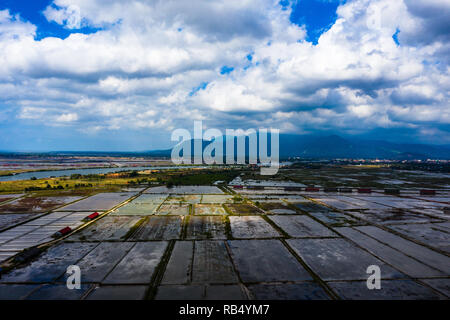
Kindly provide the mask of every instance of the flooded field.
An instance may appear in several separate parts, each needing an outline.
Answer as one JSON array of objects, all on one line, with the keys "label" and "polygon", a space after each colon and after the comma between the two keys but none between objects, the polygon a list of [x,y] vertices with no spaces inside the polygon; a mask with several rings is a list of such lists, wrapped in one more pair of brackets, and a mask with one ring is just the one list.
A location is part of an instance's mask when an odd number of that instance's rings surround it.
[{"label": "flooded field", "polygon": [[78,202],[72,204],[64,207],[60,208],[61,211],[89,211],[87,210],[96,211],[105,211],[110,209],[127,200],[137,193],[101,193],[96,195],[95,195]]},{"label": "flooded field", "polygon": [[[369,193],[325,191],[290,190],[286,192],[280,187],[254,190],[251,183],[241,189],[228,186],[228,193],[215,186],[192,186],[136,188],[123,192],[100,193],[86,198],[22,197],[0,205],[0,247],[0,261],[8,262],[23,249],[54,241],[41,254],[25,262],[14,264],[11,270],[3,274],[0,280],[0,299],[264,299],[450,299],[450,193],[441,190],[437,196],[424,196],[412,191],[398,195],[385,194],[381,189]],[[73,264],[80,266],[82,286],[78,291],[66,288],[66,267]],[[381,290],[369,290],[366,285],[367,267],[377,265],[381,271]],[[57,241],[51,235],[67,226],[76,231]],[[96,210],[101,216],[91,222],[85,218]]]},{"label": "flooded field", "polygon": [[23,195],[24,194],[3,194],[1,195],[0,196],[0,204],[4,202],[11,201],[9,200],[15,199]]},{"label": "flooded field", "polygon": [[39,197],[30,196],[26,197],[22,197],[16,200],[7,203],[0,206],[0,213],[37,213],[44,212],[49,210],[54,209],[63,205],[80,199],[82,197]]}]

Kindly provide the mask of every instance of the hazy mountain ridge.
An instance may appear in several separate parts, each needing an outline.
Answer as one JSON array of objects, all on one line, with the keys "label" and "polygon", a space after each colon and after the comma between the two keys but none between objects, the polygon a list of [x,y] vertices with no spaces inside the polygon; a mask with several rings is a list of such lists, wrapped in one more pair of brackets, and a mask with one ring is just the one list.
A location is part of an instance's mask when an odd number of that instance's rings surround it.
[{"label": "hazy mountain ridge", "polygon": [[[336,135],[325,136],[305,135],[288,135],[282,134],[280,137],[280,158],[283,159],[295,157],[308,158],[334,159],[339,158],[391,159],[395,160],[426,159],[450,159],[450,145],[441,146],[421,144],[401,144],[378,140],[368,140],[343,138]],[[171,149],[165,150],[148,151],[148,155],[163,155],[170,156]],[[210,143],[203,141],[203,148]],[[248,158],[248,148],[246,148],[246,155]],[[269,145],[268,149],[270,150],[270,139],[268,139]],[[191,142],[192,147],[194,142]]]},{"label": "hazy mountain ridge", "polygon": [[[379,140],[370,140],[354,138],[344,138],[337,135],[322,136],[312,135],[304,135],[280,134],[280,159],[296,157],[315,159],[325,159],[348,158],[357,159],[361,158],[366,159],[390,159],[394,160],[433,159],[439,159],[446,160],[450,159],[450,145],[405,144],[395,143]],[[0,152],[1,156],[29,155],[38,156],[52,155],[57,156],[131,156],[171,157],[171,149],[155,150],[135,152],[106,152],[86,151],[82,152],[72,151],[39,152],[33,153],[7,152]],[[203,141],[203,149],[211,142]],[[193,154],[193,140],[191,140],[192,152]],[[269,144],[268,148],[270,151],[270,139],[267,140]],[[246,155],[248,158],[248,146],[246,149]]]}]

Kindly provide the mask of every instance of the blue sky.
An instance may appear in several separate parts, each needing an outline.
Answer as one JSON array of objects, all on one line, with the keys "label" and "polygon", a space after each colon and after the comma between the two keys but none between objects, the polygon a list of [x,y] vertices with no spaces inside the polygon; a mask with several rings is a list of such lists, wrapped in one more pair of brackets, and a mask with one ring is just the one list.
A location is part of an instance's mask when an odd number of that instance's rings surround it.
[{"label": "blue sky", "polygon": [[307,35],[306,40],[316,44],[321,34],[329,29],[334,23],[337,17],[336,11],[339,5],[346,2],[343,0],[305,0],[303,1],[299,1],[292,6],[292,12],[290,16],[291,21],[299,25],[305,25],[307,30]]},{"label": "blue sky", "polygon": [[[345,0],[305,0],[292,3],[288,1],[279,2],[286,7],[292,9],[290,17],[290,21],[298,25],[305,25],[307,28],[307,40],[316,44],[318,39],[321,34],[332,26],[336,19],[336,10],[339,5],[345,3]],[[72,29],[65,28],[61,25],[55,22],[49,22],[44,15],[43,12],[47,7],[52,5],[53,0],[35,0],[31,1],[23,0],[1,0],[0,9],[8,9],[11,14],[20,14],[21,17],[37,26],[36,39],[41,39],[47,37],[58,37],[63,39],[67,37],[72,33],[82,33],[87,34],[96,32],[99,28],[93,28],[87,27]]]},{"label": "blue sky", "polygon": [[96,32],[99,28],[93,28],[87,27],[72,29],[65,28],[61,25],[55,22],[49,22],[44,15],[43,12],[48,6],[52,4],[53,0],[35,0],[31,1],[21,0],[0,0],[0,10],[4,9],[8,9],[11,14],[19,14],[23,19],[31,22],[37,27],[35,39],[38,40],[48,37],[66,38],[72,33],[82,33],[87,34]]},{"label": "blue sky", "polygon": [[192,130],[193,120],[203,120],[205,127],[226,128],[279,128],[286,133],[353,136],[402,142],[450,144],[449,78],[448,67],[450,47],[449,22],[450,5],[444,0],[398,0],[304,0],[275,2],[270,0],[248,2],[195,0],[189,4],[173,0],[160,2],[140,0],[127,4],[121,1],[46,0],[0,0],[0,150],[46,151],[53,150],[144,150],[165,148],[171,145],[170,136],[173,129],[182,127]]}]

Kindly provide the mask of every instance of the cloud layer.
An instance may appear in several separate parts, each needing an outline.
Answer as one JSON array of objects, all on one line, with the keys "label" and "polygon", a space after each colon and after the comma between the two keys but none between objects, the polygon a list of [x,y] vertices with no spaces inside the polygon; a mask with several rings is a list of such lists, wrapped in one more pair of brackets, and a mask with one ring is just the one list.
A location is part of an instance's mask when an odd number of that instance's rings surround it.
[{"label": "cloud layer", "polygon": [[[22,125],[30,123],[63,128],[80,135],[93,136],[119,130],[147,130],[151,132],[169,132],[177,127],[191,128],[193,120],[200,119],[209,127],[236,128],[278,127],[284,132],[335,132],[347,134],[368,134],[379,131],[402,133],[416,140],[439,143],[449,143],[450,108],[449,104],[450,0],[352,0],[338,7],[336,20],[330,29],[321,35],[316,46],[306,40],[307,26],[298,26],[290,21],[290,8],[271,0],[251,1],[233,0],[215,1],[197,0],[188,2],[171,0],[155,1],[56,0],[42,12],[49,22],[75,31],[64,39],[50,37],[35,41],[36,26],[7,10],[0,11],[0,123],[9,121]],[[76,32],[81,27],[98,28],[97,32],[86,34]]]}]

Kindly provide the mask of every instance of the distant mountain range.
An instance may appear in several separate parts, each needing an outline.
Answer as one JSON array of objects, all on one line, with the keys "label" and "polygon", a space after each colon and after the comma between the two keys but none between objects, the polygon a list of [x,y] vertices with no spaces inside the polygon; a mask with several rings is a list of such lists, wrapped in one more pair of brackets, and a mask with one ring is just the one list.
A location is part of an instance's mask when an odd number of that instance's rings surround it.
[{"label": "distant mountain range", "polygon": [[[450,145],[403,144],[399,143],[395,143],[379,140],[368,140],[356,138],[344,138],[337,135],[322,136],[314,135],[302,135],[280,134],[280,159],[299,157],[307,159],[377,159],[408,160],[421,159],[419,160],[433,159],[450,160]],[[12,157],[20,155],[29,154],[35,157],[58,156],[127,156],[131,157],[136,156],[163,157],[170,158],[172,149],[166,149],[164,150],[158,150],[135,152],[98,152],[92,151],[82,152],[68,151],[33,153],[5,152],[0,152],[3,157],[8,156]],[[203,141],[203,148],[207,146],[210,142]],[[194,142],[195,141],[191,140],[192,151]],[[248,158],[248,146],[245,153]],[[268,139],[269,143],[268,149],[270,150],[270,139]]]},{"label": "distant mountain range", "polygon": [[[430,159],[450,159],[450,145],[403,144],[377,140],[366,140],[354,138],[345,138],[335,135],[324,136],[308,135],[298,135],[280,134],[280,159],[284,159],[296,157],[315,159],[325,159],[348,158],[357,159],[361,158],[366,159],[379,159],[408,160],[419,159],[423,160]],[[154,156],[170,157],[171,149],[166,150],[147,151],[146,154]],[[204,147],[211,142],[203,142]],[[246,156],[248,156],[248,149],[246,149]],[[270,151],[270,138],[268,148]]]},{"label": "distant mountain range", "polygon": [[285,135],[280,138],[280,155],[286,157],[298,156],[308,158],[352,158],[406,160],[417,159],[450,159],[450,145],[443,146],[419,144],[405,144],[395,143],[379,140],[368,140],[344,138],[336,135],[324,136],[311,136]]}]

